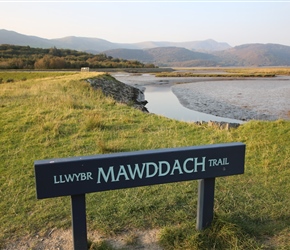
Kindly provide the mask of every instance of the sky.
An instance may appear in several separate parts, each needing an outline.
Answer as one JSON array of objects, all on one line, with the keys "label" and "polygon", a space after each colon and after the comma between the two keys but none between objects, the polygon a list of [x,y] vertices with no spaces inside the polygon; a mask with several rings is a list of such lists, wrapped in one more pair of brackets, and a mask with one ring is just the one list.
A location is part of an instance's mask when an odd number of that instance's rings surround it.
[{"label": "sky", "polygon": [[52,1],[41,0],[37,1],[11,0],[6,1],[0,0],[0,29],[12,30],[22,34],[36,36],[50,39],[71,36],[99,38],[118,43],[134,43],[148,41],[169,41],[173,42],[200,41],[208,39],[213,39],[219,42],[225,42],[233,46],[250,43],[276,43],[290,46],[290,1],[205,1],[165,1],[143,0],[129,1],[92,1],[70,1],[66,0]]}]

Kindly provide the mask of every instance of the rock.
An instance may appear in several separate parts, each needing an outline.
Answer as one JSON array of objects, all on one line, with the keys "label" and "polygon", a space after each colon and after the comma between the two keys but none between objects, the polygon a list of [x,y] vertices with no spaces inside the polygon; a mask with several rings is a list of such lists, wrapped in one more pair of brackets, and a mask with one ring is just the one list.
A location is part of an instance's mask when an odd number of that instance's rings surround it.
[{"label": "rock", "polygon": [[196,125],[200,125],[207,124],[207,122],[205,121],[196,121],[195,123]]},{"label": "rock", "polygon": [[139,89],[121,82],[117,80],[113,77],[111,75],[105,74],[95,78],[87,79],[87,80],[94,89],[101,89],[101,90],[104,94],[104,95],[112,97],[112,98],[118,102],[128,104],[126,105],[131,105],[136,108],[143,111],[144,112],[148,112],[147,108],[144,106],[148,103],[144,98],[144,93],[143,91]]},{"label": "rock", "polygon": [[220,129],[230,130],[232,128],[236,128],[240,126],[240,124],[238,123],[233,123],[221,122],[213,121],[209,121],[208,124],[208,126],[213,127]]}]

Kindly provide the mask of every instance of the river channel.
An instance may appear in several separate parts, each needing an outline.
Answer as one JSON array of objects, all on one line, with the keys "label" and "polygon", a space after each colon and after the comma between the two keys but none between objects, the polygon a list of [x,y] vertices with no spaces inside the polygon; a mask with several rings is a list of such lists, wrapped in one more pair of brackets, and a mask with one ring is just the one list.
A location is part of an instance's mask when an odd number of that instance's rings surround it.
[{"label": "river channel", "polygon": [[218,78],[198,77],[164,77],[160,78],[150,74],[145,74],[139,75],[123,73],[113,73],[112,75],[118,80],[122,82],[142,89],[148,102],[146,106],[150,113],[154,113],[160,115],[173,119],[190,122],[205,121],[219,121],[235,123],[242,123],[251,119],[264,120],[289,119],[290,103],[290,77],[285,77],[245,79],[235,79],[231,80]]}]

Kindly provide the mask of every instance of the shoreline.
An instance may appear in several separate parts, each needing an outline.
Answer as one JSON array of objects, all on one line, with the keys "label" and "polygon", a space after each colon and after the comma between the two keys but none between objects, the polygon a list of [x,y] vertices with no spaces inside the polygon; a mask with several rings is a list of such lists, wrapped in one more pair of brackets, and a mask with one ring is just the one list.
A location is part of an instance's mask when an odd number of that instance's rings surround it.
[{"label": "shoreline", "polygon": [[268,78],[250,78],[242,79],[222,77],[157,77],[147,74],[140,76],[124,75],[119,78],[118,76],[113,74],[119,80],[127,84],[143,89],[147,86],[170,87],[171,90],[178,99],[181,105],[191,110],[226,118],[244,121],[253,120],[276,120],[281,119],[290,120],[290,76],[280,76]]}]

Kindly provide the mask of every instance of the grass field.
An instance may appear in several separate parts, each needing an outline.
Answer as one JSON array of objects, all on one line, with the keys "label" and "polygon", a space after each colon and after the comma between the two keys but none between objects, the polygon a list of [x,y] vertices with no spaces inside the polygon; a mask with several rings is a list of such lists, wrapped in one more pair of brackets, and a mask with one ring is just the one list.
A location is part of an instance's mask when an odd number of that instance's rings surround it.
[{"label": "grass field", "polygon": [[[0,166],[0,249],[4,249],[7,244],[35,234],[44,235],[55,228],[68,230],[71,226],[70,197],[37,200],[36,195],[33,164],[34,160],[130,151],[232,142],[242,142],[246,144],[246,152],[245,175],[217,178],[216,182],[214,220],[211,227],[203,231],[195,231],[197,202],[197,181],[193,181],[87,194],[87,222],[89,231],[96,231],[105,237],[101,240],[105,242],[107,236],[114,236],[126,231],[153,229],[159,229],[159,243],[166,249],[290,249],[290,122],[281,120],[270,122],[251,121],[229,131],[172,120],[156,115],[143,113],[128,106],[116,103],[113,99],[105,97],[98,91],[92,90],[88,83],[82,80],[96,75],[99,73],[76,73],[42,78],[24,76],[27,80],[0,84],[0,155],[2,162]],[[113,249],[101,244],[97,249]]]},{"label": "grass field", "polygon": [[274,77],[278,75],[290,75],[290,67],[276,67],[254,68],[256,67],[250,68],[243,67],[237,68],[233,68],[219,67],[213,68],[209,67],[207,68],[175,68],[176,71],[170,72],[163,72],[155,73],[156,77],[224,77],[233,78],[266,77]]},{"label": "grass field", "polygon": [[12,71],[0,71],[0,83],[7,83],[11,82],[24,81],[34,79],[44,78],[49,77],[49,78],[53,77],[57,77],[67,75],[71,75],[77,73],[75,72],[56,72],[50,71],[52,72],[46,71],[21,71],[14,71],[10,70]]}]

